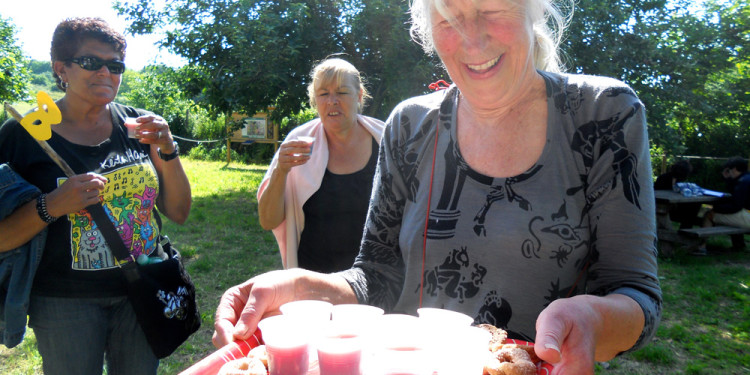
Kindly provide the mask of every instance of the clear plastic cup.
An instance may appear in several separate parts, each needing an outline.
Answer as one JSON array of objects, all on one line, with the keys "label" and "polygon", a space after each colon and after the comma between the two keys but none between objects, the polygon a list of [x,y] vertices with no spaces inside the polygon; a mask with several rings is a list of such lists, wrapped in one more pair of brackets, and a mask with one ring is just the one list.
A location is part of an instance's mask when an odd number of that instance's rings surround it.
[{"label": "clear plastic cup", "polygon": [[139,124],[134,117],[127,117],[125,120],[124,125],[126,126],[127,130],[127,134],[129,138],[136,138],[136,128],[137,128]]},{"label": "clear plastic cup", "polygon": [[472,324],[474,320],[471,316],[455,311],[437,308],[431,308],[427,307],[425,308],[419,308],[417,311],[420,319],[430,322],[436,322],[442,325],[451,326],[468,326]]},{"label": "clear plastic cup", "polygon": [[[314,300],[300,300],[283,304],[279,308],[283,315],[302,323],[304,325],[306,332],[312,343],[316,342],[321,336],[326,326],[330,323],[332,304],[326,301]],[[319,365],[317,355],[317,351],[314,346],[310,346],[310,351],[309,356],[310,362],[309,369],[311,374],[317,373]]]},{"label": "clear plastic cup", "polygon": [[357,323],[364,323],[364,321],[370,321],[384,314],[384,310],[374,306],[362,304],[340,304],[332,306],[332,321],[337,322],[346,323],[350,322]]},{"label": "clear plastic cup", "polygon": [[283,315],[278,315],[261,320],[258,324],[258,328],[260,329],[268,355],[269,375],[307,375],[310,363],[309,350],[309,345],[310,339],[306,332],[306,326],[299,320]]},{"label": "clear plastic cup", "polygon": [[310,148],[310,152],[301,154],[302,155],[306,155],[310,156],[312,154],[315,138],[310,136],[298,136],[297,135],[296,140],[302,141],[308,144]]},{"label": "clear plastic cup", "polygon": [[366,375],[384,375],[397,374],[420,375],[432,375],[436,367],[434,361],[434,355],[431,349],[430,340],[425,323],[414,316],[403,314],[385,314],[376,320],[375,329],[372,330],[377,334],[373,338],[373,358],[364,365]]},{"label": "clear plastic cup", "polygon": [[354,332],[361,336],[362,340],[362,348],[361,365],[363,369],[368,367],[373,360],[374,347],[373,343],[375,340],[374,338],[377,332],[377,321],[384,313],[383,309],[373,306],[361,304],[339,304],[332,307],[332,324],[340,329],[344,328]]},{"label": "clear plastic cup", "polygon": [[343,325],[331,322],[327,326],[320,338],[315,343],[317,350],[318,363],[320,371],[320,375],[362,375],[362,361],[364,341],[361,331],[356,326],[347,324]]},{"label": "clear plastic cup", "polygon": [[304,321],[306,323],[322,325],[331,320],[331,313],[333,305],[329,302],[317,300],[299,300],[286,303],[280,306],[280,310],[282,314],[290,317]]}]

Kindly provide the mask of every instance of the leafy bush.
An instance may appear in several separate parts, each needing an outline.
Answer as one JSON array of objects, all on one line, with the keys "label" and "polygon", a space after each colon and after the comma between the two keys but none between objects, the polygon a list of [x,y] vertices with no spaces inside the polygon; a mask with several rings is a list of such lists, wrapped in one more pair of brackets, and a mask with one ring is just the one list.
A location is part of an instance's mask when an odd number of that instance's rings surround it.
[{"label": "leafy bush", "polygon": [[313,119],[318,116],[317,111],[311,108],[305,108],[295,115],[283,118],[280,124],[279,135],[281,141],[288,135],[290,131],[296,127],[305,123]]},{"label": "leafy bush", "polygon": [[[197,160],[210,161],[225,161],[227,157],[227,147],[225,143],[220,146],[212,146],[212,144],[202,143],[191,148],[188,154],[189,157]],[[231,148],[230,155],[232,161],[245,162],[238,152]]]},{"label": "leafy bush", "polygon": [[205,108],[197,106],[191,109],[189,117],[189,128],[193,138],[200,140],[210,140],[225,139],[226,135],[225,116],[220,116],[217,118],[212,118]]},{"label": "leafy bush", "polygon": [[188,137],[192,137],[188,124],[187,117],[194,105],[177,87],[179,78],[172,68],[164,66],[150,66],[143,69],[142,73],[131,72],[127,74],[123,88],[122,99],[125,104],[148,110],[160,115],[170,124],[170,128],[173,134]]}]

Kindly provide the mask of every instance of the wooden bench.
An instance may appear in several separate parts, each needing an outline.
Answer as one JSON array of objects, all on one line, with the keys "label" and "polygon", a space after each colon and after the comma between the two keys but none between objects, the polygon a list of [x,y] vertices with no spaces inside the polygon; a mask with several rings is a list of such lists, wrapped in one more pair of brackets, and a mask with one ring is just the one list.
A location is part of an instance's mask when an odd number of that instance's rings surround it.
[{"label": "wooden bench", "polygon": [[750,228],[742,228],[727,226],[715,226],[711,227],[705,227],[697,228],[681,229],[677,232],[681,235],[699,239],[702,239],[714,236],[723,235],[728,235],[731,237],[733,249],[734,248],[740,249],[745,248],[744,235],[750,233]]},{"label": "wooden bench", "polygon": [[705,238],[718,235],[737,235],[750,233],[750,228],[742,228],[726,226],[714,226],[712,227],[691,228],[685,229],[681,229],[678,231],[679,233],[687,236],[701,238]]},{"label": "wooden bench", "polygon": [[703,243],[705,238],[722,235],[730,235],[732,242],[732,247],[738,249],[745,248],[744,235],[750,233],[750,229],[725,226],[716,226],[712,227],[700,227],[676,230],[658,229],[657,233],[659,241],[660,254],[667,257],[673,256],[675,250],[674,245],[679,245],[691,251],[696,249]]}]

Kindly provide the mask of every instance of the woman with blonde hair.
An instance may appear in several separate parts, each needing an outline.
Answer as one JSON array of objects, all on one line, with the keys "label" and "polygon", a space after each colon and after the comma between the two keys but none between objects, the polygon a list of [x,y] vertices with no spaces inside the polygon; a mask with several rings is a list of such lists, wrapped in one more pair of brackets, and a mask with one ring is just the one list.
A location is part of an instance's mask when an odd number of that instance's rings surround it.
[{"label": "woman with blonde hair", "polygon": [[[365,100],[369,97],[359,71],[350,63],[340,58],[328,58],[315,66],[311,73],[311,83],[307,86],[310,105],[318,111],[317,118],[292,130],[281,145],[273,159],[257,192],[260,223],[264,229],[272,230],[277,240],[284,268],[300,267],[325,273],[350,268],[358,251],[368,207],[380,140],[384,124],[379,120],[361,114]],[[300,137],[310,137],[306,141]]]}]

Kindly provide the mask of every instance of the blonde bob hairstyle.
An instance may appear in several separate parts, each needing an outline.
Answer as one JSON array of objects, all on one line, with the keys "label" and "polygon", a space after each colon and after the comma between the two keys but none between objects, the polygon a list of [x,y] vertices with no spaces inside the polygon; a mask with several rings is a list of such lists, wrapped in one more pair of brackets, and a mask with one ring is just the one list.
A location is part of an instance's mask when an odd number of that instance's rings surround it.
[{"label": "blonde bob hairstyle", "polygon": [[358,113],[362,113],[364,105],[364,101],[370,98],[370,95],[365,87],[363,80],[359,71],[350,63],[340,58],[327,58],[316,65],[310,73],[311,81],[307,87],[307,91],[310,105],[314,109],[318,108],[315,97],[316,88],[327,85],[334,82],[339,86],[343,84],[347,78],[352,78],[358,88],[362,95],[358,107]]},{"label": "blonde bob hairstyle", "polygon": [[[560,58],[558,49],[565,30],[568,26],[574,7],[573,0],[495,0],[525,3],[526,17],[529,24],[533,26],[534,35],[532,48],[534,65],[536,69],[545,71],[558,72],[563,71],[563,65]],[[420,44],[426,53],[432,54],[435,48],[432,36],[432,27],[431,12],[433,8],[448,18],[446,0],[411,0],[410,12],[411,16],[411,23],[410,32],[413,40]],[[559,7],[556,2],[562,3]],[[565,9],[567,14],[562,14]]]}]

